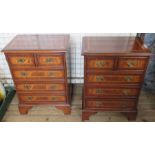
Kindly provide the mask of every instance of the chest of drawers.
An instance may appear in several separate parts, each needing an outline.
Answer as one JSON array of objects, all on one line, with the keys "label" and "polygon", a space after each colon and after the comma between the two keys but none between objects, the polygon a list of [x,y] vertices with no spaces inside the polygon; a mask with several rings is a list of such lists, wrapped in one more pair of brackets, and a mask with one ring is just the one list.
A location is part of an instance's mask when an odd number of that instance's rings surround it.
[{"label": "chest of drawers", "polygon": [[69,56],[68,49],[69,51],[69,35],[18,35],[3,49],[10,68],[16,89],[19,100],[19,110],[21,114],[26,114],[30,108],[35,105],[41,105],[50,104],[61,110],[66,114],[70,114],[71,111],[70,106],[71,87],[70,83]]},{"label": "chest of drawers", "polygon": [[145,46],[140,38],[132,37],[83,37],[83,46],[82,53],[84,56],[84,80],[83,99],[82,120],[88,120],[91,115],[103,111],[110,111],[121,112],[126,115],[129,120],[136,120],[138,99],[140,92],[141,86],[143,82],[144,77],[150,55],[150,50],[147,48]]}]

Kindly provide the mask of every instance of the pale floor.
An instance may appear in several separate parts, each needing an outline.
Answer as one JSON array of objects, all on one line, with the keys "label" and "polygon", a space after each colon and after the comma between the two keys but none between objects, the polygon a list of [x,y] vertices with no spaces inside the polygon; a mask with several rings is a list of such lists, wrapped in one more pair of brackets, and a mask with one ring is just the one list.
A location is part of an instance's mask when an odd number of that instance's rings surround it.
[{"label": "pale floor", "polygon": [[[18,100],[16,94],[6,113],[3,119],[4,122],[80,122],[81,120],[81,114],[82,96],[82,86],[75,86],[74,91],[74,95],[72,101],[72,108],[71,115],[64,115],[62,111],[59,110],[52,106],[36,106],[31,109],[27,115],[20,115],[19,111],[18,110]],[[155,121],[155,94],[142,90],[141,93],[139,100],[138,111],[138,116],[136,121],[139,122]],[[96,114],[91,116],[89,121],[92,122],[124,122],[128,121],[125,116],[120,113],[112,112],[100,112]]]}]

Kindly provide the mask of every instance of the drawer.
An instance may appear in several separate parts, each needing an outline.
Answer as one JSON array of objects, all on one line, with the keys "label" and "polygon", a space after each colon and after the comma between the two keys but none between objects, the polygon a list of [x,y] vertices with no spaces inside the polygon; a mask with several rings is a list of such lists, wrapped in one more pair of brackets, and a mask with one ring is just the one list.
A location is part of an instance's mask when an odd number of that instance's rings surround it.
[{"label": "drawer", "polygon": [[60,55],[56,55],[52,54],[54,55],[50,54],[37,54],[38,66],[43,66],[58,67],[63,67],[64,65],[64,56]]},{"label": "drawer", "polygon": [[7,58],[11,67],[34,67],[35,66],[34,55],[32,54],[11,54],[7,55]]},{"label": "drawer", "polygon": [[128,96],[137,96],[139,93],[139,89],[135,88],[105,88],[101,87],[95,88],[91,87],[87,87],[86,90],[86,95],[89,96],[103,97],[116,96],[125,96],[123,97]]},{"label": "drawer", "polygon": [[116,100],[112,99],[86,99],[85,102],[85,108],[90,109],[106,109],[111,108],[115,109],[113,108],[118,108],[123,109],[121,108],[128,109],[135,108],[137,104],[137,101],[135,100],[127,99],[129,100],[123,99],[114,99]]},{"label": "drawer", "polygon": [[64,78],[64,71],[62,70],[41,70],[43,71],[39,70],[24,70],[26,71],[22,70],[23,71],[19,70],[13,70],[13,74],[14,78],[27,79],[38,79],[42,80],[47,78],[50,79],[55,79],[53,78],[57,79],[60,78]]},{"label": "drawer", "polygon": [[17,83],[16,85],[16,89],[19,91],[65,91],[65,84],[63,83],[45,83],[37,81],[39,82],[37,83],[22,83],[24,82],[20,83]]},{"label": "drawer", "polygon": [[64,96],[49,94],[51,95],[47,94],[43,94],[39,93],[40,94],[19,94],[19,98],[21,102],[64,102],[66,101],[66,97]]},{"label": "drawer", "polygon": [[87,57],[86,60],[86,68],[89,69],[107,69],[112,70],[114,66],[114,58],[108,57]]},{"label": "drawer", "polygon": [[141,70],[145,70],[148,60],[148,58],[146,57],[137,57],[139,58],[133,57],[120,57],[118,61],[118,69],[130,69]]},{"label": "drawer", "polygon": [[141,75],[130,75],[132,74],[124,75],[107,75],[100,73],[93,73],[95,74],[90,73],[88,74],[87,72],[86,78],[86,82],[89,83],[139,83],[143,81],[143,76]]}]

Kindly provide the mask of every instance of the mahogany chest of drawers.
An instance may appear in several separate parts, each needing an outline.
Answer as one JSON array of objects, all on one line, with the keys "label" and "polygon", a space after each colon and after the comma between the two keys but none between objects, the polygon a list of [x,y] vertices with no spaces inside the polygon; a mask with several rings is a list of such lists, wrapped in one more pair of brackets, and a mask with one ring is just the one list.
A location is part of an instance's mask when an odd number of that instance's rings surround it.
[{"label": "mahogany chest of drawers", "polygon": [[18,35],[3,49],[10,68],[16,89],[19,100],[19,110],[21,114],[26,114],[30,108],[35,105],[41,105],[50,104],[61,110],[66,114],[70,114],[71,111],[70,106],[70,95],[71,93],[69,76],[70,78],[70,71],[68,66],[70,61],[68,61],[69,57],[68,51],[69,47],[69,35]]},{"label": "mahogany chest of drawers", "polygon": [[141,39],[136,37],[83,37],[83,44],[82,53],[84,56],[84,80],[83,99],[82,120],[88,120],[91,115],[101,111],[110,111],[121,112],[126,115],[129,120],[136,120],[138,98],[140,93],[141,85],[142,85],[145,73],[148,63],[150,55],[150,49],[146,48]]}]

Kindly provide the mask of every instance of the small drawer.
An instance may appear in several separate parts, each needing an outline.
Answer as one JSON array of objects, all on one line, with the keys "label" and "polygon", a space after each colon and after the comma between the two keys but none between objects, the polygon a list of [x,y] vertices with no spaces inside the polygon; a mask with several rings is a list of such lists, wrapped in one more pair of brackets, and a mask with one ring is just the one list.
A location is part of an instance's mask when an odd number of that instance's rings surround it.
[{"label": "small drawer", "polygon": [[58,67],[63,67],[64,65],[64,56],[60,55],[56,55],[52,54],[54,55],[48,54],[37,54],[38,66],[43,66]]},{"label": "small drawer", "polygon": [[89,73],[89,75],[87,72],[86,78],[86,82],[89,83],[138,83],[142,82],[143,78],[143,76],[141,75],[129,75],[131,74],[127,75],[107,75],[100,73],[96,74],[98,73],[91,74],[93,73]]},{"label": "small drawer", "polygon": [[23,83],[17,83],[16,85],[16,89],[19,91],[65,91],[65,84],[63,83],[45,83],[41,82],[35,83],[25,83],[21,82]]},{"label": "small drawer", "polygon": [[129,100],[123,99],[86,99],[85,102],[85,108],[90,109],[106,109],[111,108],[116,109],[114,108],[127,109],[131,109],[136,107],[136,106],[137,101],[135,100],[127,99]]},{"label": "small drawer", "polygon": [[35,65],[34,57],[33,54],[9,54],[8,53],[7,58],[11,67],[34,67]]},{"label": "small drawer", "polygon": [[20,94],[19,97],[20,101],[23,102],[65,102],[66,101],[66,97],[64,96],[55,95],[51,94],[50,95],[44,94],[38,93],[40,94]]},{"label": "small drawer", "polygon": [[86,68],[89,69],[105,69],[112,70],[114,66],[114,58],[104,57],[87,57],[86,62]]},{"label": "small drawer", "polygon": [[133,57],[120,57],[118,61],[118,69],[122,69],[122,70],[126,69],[129,70],[127,69],[131,70],[129,69],[138,70],[145,70],[148,60],[148,58],[146,57],[139,58]]},{"label": "small drawer", "polygon": [[60,78],[58,79],[63,78],[64,80],[64,71],[62,70],[42,70],[44,71],[38,70],[24,70],[26,71],[22,70],[24,71],[18,70],[13,70],[13,75],[15,78],[28,79],[41,79],[39,80],[48,79],[56,79]]},{"label": "small drawer", "polygon": [[103,97],[116,96],[125,96],[123,97],[128,96],[137,96],[139,93],[139,89],[135,88],[105,88],[101,87],[95,88],[87,87],[86,90],[86,95],[89,96]]}]

